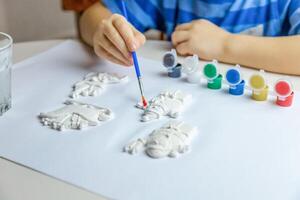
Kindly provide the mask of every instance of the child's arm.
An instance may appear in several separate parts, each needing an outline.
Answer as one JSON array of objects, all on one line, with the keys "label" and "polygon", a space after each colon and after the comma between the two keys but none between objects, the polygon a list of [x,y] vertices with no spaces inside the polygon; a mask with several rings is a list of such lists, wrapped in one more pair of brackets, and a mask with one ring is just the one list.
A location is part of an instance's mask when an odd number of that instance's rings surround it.
[{"label": "child's arm", "polygon": [[96,3],[86,10],[82,15],[79,23],[81,36],[86,43],[94,47],[95,52],[99,57],[110,60],[112,62],[123,65],[128,66],[133,64],[132,58],[130,52],[136,50],[145,43],[145,39],[144,35],[134,28],[123,16],[116,14],[112,14],[105,6],[100,3]]},{"label": "child's arm", "polygon": [[183,55],[197,54],[201,58],[209,60],[216,59],[227,63],[238,64],[254,68],[263,69],[269,71],[288,74],[300,75],[300,36],[278,37],[258,37],[235,34],[231,34],[211,23],[205,20],[198,20],[187,24],[179,25],[176,29],[172,36],[172,41],[178,52]]}]

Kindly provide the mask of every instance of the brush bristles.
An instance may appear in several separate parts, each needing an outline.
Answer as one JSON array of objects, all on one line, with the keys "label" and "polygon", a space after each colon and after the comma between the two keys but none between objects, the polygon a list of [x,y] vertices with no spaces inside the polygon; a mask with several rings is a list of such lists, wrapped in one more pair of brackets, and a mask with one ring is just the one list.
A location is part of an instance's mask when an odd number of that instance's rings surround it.
[{"label": "brush bristles", "polygon": [[145,97],[142,97],[142,99],[143,107],[147,107],[148,105],[147,101],[146,101]]}]

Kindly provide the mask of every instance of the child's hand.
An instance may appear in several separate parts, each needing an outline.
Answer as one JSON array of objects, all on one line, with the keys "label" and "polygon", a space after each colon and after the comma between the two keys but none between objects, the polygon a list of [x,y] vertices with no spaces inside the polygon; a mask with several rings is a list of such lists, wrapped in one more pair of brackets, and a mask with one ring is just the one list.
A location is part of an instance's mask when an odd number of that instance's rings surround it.
[{"label": "child's hand", "polygon": [[188,23],[177,26],[172,36],[172,43],[176,48],[177,52],[181,55],[191,55],[196,54],[202,59],[211,60],[215,59],[219,59],[223,55],[226,48],[226,40],[230,34],[212,23],[206,20],[198,20]]},{"label": "child's hand", "polygon": [[104,58],[118,64],[128,66],[132,66],[133,62],[131,55],[131,52],[136,50],[144,44],[146,39],[144,35],[137,30],[122,16],[117,14],[113,14],[110,18],[102,21],[99,25],[94,35],[93,40],[93,44],[95,52],[99,57]]}]

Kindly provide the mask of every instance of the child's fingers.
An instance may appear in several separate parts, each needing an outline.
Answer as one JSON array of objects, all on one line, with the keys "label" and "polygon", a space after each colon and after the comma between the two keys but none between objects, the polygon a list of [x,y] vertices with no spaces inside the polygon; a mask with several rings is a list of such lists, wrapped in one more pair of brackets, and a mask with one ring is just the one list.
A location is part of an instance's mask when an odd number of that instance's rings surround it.
[{"label": "child's fingers", "polygon": [[172,35],[171,37],[173,45],[176,46],[180,43],[187,41],[189,38],[189,32],[187,31],[175,31]]},{"label": "child's fingers", "polygon": [[182,42],[184,43],[180,43],[180,44],[176,46],[176,50],[180,56],[181,55],[184,56],[189,55],[189,53],[188,48],[189,50],[188,43],[186,42]]},{"label": "child's fingers", "polygon": [[94,48],[96,55],[97,55],[102,58],[105,59],[106,59],[114,63],[125,66],[131,66],[121,61],[116,58],[111,54],[108,52],[103,48],[101,46],[95,45]]},{"label": "child's fingers", "polygon": [[139,43],[139,47],[143,45],[146,41],[146,38],[144,34],[143,34],[139,31],[131,24],[130,25],[132,28],[135,38]]},{"label": "child's fingers", "polygon": [[132,65],[131,58],[125,58],[123,55],[114,45],[105,35],[101,35],[100,38],[101,42],[98,43],[98,45],[99,45],[108,52],[119,60],[123,61],[122,62],[127,64],[128,65]]},{"label": "child's fingers", "polygon": [[134,33],[135,39],[137,42],[137,48],[141,47],[146,42],[146,38],[143,34],[136,30],[134,30]]},{"label": "child's fingers", "polygon": [[132,27],[130,25],[124,17],[120,16],[119,16],[114,19],[113,20],[113,24],[125,42],[127,47],[129,51],[135,51],[137,48],[137,44],[136,44],[134,36]]},{"label": "child's fingers", "polygon": [[175,29],[175,31],[185,30],[189,30],[192,26],[192,23],[183,23],[185,24],[178,25]]},{"label": "child's fingers", "polygon": [[123,39],[120,35],[118,31],[116,29],[112,24],[112,23],[108,21],[104,21],[103,24],[103,32],[104,34],[114,45],[124,56],[125,57],[130,57],[131,55],[127,48],[127,47]]}]

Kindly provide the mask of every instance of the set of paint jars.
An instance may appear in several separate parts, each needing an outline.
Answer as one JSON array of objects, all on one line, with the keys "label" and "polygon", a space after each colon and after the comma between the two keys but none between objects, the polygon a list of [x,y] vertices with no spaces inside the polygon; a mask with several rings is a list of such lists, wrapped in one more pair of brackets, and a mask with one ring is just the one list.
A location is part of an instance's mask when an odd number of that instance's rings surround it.
[{"label": "set of paint jars", "polygon": [[164,57],[163,58],[163,65],[167,70],[168,76],[172,78],[179,78],[183,75],[181,74],[184,73],[187,75],[187,80],[191,83],[200,83],[201,78],[201,74],[199,66],[199,59],[197,55],[192,56],[185,58],[183,64],[178,63],[177,58],[177,54],[175,48],[170,51],[165,53]]},{"label": "set of paint jars", "polygon": [[[228,83],[229,89],[229,94],[234,95],[243,95],[244,93],[246,83],[242,76],[240,72],[240,67],[241,66],[237,65],[235,67],[229,68],[226,72],[225,77],[227,85]],[[219,72],[218,69],[218,63],[215,59],[212,63],[209,63],[204,66],[203,70],[203,74],[204,76],[207,80],[207,87],[210,89],[222,89],[223,77]]]},{"label": "set of paint jars", "polygon": [[[182,73],[186,74],[188,82],[196,84],[201,82],[201,77],[204,77],[207,81],[207,87],[210,89],[217,90],[222,88],[223,80],[223,75],[219,73],[218,66],[218,61],[214,60],[204,66],[201,73],[198,56],[196,55],[185,58],[182,64],[177,63],[177,56],[176,52],[173,48],[171,51],[166,53],[163,58],[163,64],[167,69],[169,77],[174,78],[181,78]],[[269,91],[269,87],[266,80],[264,71],[260,70],[259,72],[252,75],[249,80],[249,87],[252,91],[251,99],[258,101],[265,101],[268,99]],[[225,78],[225,82],[229,87],[228,92],[232,95],[238,96],[243,95],[246,88],[246,81],[243,79],[239,65],[234,66],[236,67],[232,67],[227,70],[224,77]],[[276,82],[274,86],[274,90],[276,97],[276,104],[280,106],[287,107],[291,106],[293,101],[294,95],[292,84],[287,80],[281,79]]]},{"label": "set of paint jars", "polygon": [[[253,100],[260,101],[265,101],[268,99],[269,91],[269,87],[266,80],[264,71],[260,70],[259,72],[252,75],[249,79],[249,86],[252,91],[252,95],[251,96]],[[288,80],[281,79],[276,82],[274,86],[274,90],[276,97],[276,104],[280,106],[287,107],[291,106],[293,101],[294,94],[293,90],[292,85]],[[240,66],[236,65],[235,67],[229,68],[226,72],[225,78],[227,83],[229,87],[229,94],[234,95],[243,95],[245,90],[246,84],[245,80],[243,80],[240,70]],[[218,73],[217,66],[217,61],[213,61],[212,63],[209,63],[204,66],[203,73],[208,81],[207,87],[211,89],[220,89],[222,81],[217,79],[223,77]],[[213,84],[214,88],[213,86],[209,84]]]},{"label": "set of paint jars", "polygon": [[[294,95],[294,93],[292,85],[288,80],[283,79],[279,79],[274,85],[274,92],[276,96],[276,104],[280,106],[287,107],[291,106],[293,101]],[[267,84],[264,74],[265,74],[263,70],[260,70],[259,73],[254,74],[250,77],[249,82],[249,84],[252,90],[252,98],[255,100],[259,101],[263,101],[267,100],[268,95],[269,91],[269,87]]]}]

